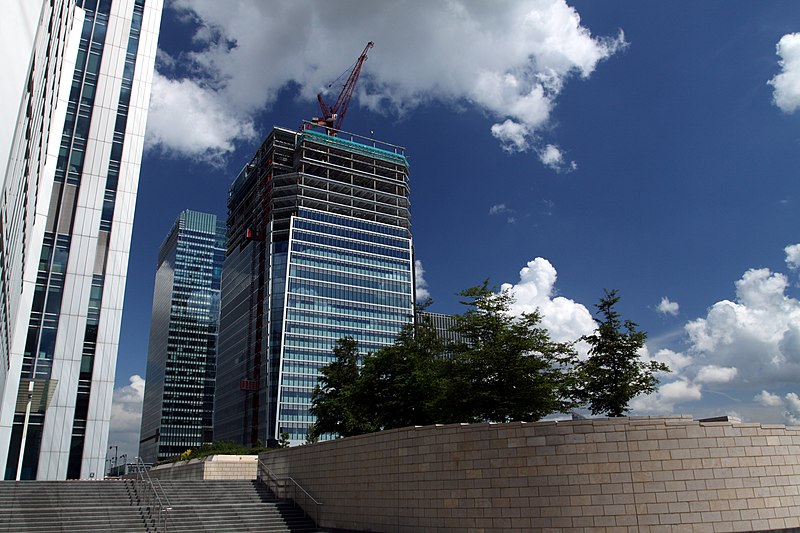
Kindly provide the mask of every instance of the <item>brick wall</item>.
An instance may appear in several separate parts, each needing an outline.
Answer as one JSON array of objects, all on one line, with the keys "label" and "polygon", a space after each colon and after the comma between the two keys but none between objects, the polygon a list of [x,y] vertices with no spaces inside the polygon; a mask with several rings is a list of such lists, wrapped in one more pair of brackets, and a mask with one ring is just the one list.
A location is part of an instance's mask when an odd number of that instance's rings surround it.
[{"label": "brick wall", "polygon": [[640,417],[529,423],[452,425],[400,429],[265,453],[260,457],[278,477],[291,476],[323,504],[320,526],[380,532],[530,530],[575,531],[742,531],[800,528],[800,428],[730,422],[700,422],[684,416],[668,417]]},{"label": "brick wall", "polygon": [[251,480],[256,479],[258,457],[254,455],[217,455],[198,459],[156,466],[150,470],[151,477],[168,480]]}]

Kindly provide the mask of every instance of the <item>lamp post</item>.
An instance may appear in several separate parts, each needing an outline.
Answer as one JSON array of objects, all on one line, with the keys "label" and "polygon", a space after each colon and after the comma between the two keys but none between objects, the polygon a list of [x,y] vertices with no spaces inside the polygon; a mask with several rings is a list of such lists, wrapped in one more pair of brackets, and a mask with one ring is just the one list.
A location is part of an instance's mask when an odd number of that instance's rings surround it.
[{"label": "lamp post", "polygon": [[109,450],[114,449],[115,451],[114,457],[113,460],[113,465],[114,467],[117,466],[118,456],[118,445],[111,445],[110,447],[109,445]]}]

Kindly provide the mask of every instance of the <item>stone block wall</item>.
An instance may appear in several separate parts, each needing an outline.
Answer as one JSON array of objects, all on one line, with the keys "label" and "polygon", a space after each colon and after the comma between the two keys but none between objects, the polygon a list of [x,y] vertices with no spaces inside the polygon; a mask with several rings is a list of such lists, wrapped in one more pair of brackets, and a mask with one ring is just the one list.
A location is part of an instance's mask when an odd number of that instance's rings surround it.
[{"label": "stone block wall", "polygon": [[499,424],[445,425],[401,429],[270,452],[260,457],[278,477],[291,476],[322,503],[321,527],[387,532],[448,531],[557,531],[704,532],[768,530],[800,528],[800,428],[735,422],[700,422],[684,416]]},{"label": "stone block wall", "polygon": [[216,455],[203,458],[162,465],[153,468],[149,471],[151,477],[166,480],[255,480],[257,473],[258,457],[254,455]]}]

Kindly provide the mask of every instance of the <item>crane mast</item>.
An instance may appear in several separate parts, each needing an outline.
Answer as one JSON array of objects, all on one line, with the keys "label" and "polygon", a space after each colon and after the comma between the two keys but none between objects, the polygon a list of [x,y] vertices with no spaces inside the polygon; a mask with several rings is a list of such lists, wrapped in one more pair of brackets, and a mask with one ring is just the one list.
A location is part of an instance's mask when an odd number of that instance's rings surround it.
[{"label": "crane mast", "polygon": [[340,130],[343,120],[348,108],[354,89],[362,68],[363,64],[367,59],[367,53],[374,46],[374,42],[370,41],[366,46],[353,67],[344,85],[342,90],[334,104],[329,107],[325,102],[320,92],[317,97],[322,113],[322,117],[315,117],[311,120],[316,125],[324,127],[330,135],[335,135],[336,131]]}]

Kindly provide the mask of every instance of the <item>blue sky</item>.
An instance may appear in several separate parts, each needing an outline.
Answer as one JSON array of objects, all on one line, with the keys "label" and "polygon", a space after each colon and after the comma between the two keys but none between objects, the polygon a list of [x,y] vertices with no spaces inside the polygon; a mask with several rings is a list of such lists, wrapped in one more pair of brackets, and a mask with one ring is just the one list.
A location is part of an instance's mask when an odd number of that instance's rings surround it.
[{"label": "blue sky", "polygon": [[436,312],[460,312],[456,292],[488,279],[515,292],[518,310],[541,309],[554,337],[567,341],[590,331],[593,306],[605,288],[620,290],[623,317],[636,321],[650,336],[645,356],[663,359],[675,369],[657,394],[634,402],[635,414],[687,413],[702,416],[730,414],[761,422],[800,423],[800,276],[800,213],[800,4],[792,1],[608,2],[546,0],[508,3],[340,2],[265,3],[258,0],[227,2],[175,0],[164,9],[145,157],[142,166],[117,370],[116,440],[125,440],[122,420],[134,419],[140,381],[134,375],[144,377],[156,255],[163,238],[182,209],[204,210],[225,218],[228,185],[274,124],[292,128],[319,112],[313,95],[351,65],[369,39],[375,41],[343,128],[406,147],[411,166],[414,244]]}]

